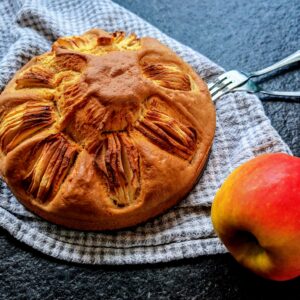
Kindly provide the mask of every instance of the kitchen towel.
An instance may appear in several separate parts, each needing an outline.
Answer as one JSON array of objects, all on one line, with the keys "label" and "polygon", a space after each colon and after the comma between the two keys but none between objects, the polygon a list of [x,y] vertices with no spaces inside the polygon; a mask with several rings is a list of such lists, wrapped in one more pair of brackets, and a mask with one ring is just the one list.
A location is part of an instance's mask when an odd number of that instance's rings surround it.
[{"label": "kitchen towel", "polygon": [[[78,263],[101,264],[124,264],[153,263],[226,252],[226,250],[215,234],[210,219],[211,203],[218,188],[229,173],[236,167],[250,158],[266,152],[283,152],[292,153],[272,127],[264,112],[260,100],[255,96],[238,92],[226,95],[216,101],[217,119],[217,129],[209,161],[202,177],[191,193],[178,205],[161,216],[134,228],[112,232],[84,232],[69,230],[45,221],[30,212],[21,205],[10,192],[5,183],[1,181],[0,200],[0,225],[17,239],[42,252],[57,258]],[[196,70],[197,74],[209,81],[224,70],[200,54],[167,36],[151,25],[127,10],[108,0],[76,0],[72,1],[60,0],[1,0],[0,5],[0,90],[2,90],[17,70],[33,57],[49,50],[53,41],[62,36],[80,34],[92,28],[98,27],[110,32],[123,30],[129,33],[134,32],[139,36],[153,36],[171,48]]]}]

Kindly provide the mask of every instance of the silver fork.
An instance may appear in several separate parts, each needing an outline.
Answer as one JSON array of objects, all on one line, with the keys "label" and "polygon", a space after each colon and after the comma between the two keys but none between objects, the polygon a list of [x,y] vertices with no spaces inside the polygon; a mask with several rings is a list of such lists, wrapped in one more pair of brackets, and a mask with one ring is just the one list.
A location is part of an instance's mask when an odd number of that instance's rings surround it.
[{"label": "silver fork", "polygon": [[270,66],[258,71],[249,74],[235,70],[228,71],[221,75],[214,81],[208,84],[208,87],[212,97],[213,101],[225,94],[229,92],[238,90],[242,90],[254,93],[259,92],[274,96],[282,96],[295,97],[300,96],[300,92],[287,92],[283,91],[279,92],[273,91],[264,91],[259,88],[253,81],[248,82],[251,78],[261,76],[268,73],[278,69],[296,62],[300,61],[300,50],[299,50],[289,56]]}]

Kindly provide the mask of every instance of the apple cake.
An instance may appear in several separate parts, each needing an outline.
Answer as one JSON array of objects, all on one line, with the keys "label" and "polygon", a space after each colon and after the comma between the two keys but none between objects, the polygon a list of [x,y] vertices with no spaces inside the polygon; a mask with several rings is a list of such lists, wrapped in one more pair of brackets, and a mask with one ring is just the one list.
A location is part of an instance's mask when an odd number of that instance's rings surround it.
[{"label": "apple cake", "polygon": [[205,165],[213,139],[215,128],[215,111],[206,84],[194,71],[173,52],[155,39],[147,37],[139,39],[135,34],[128,35],[119,31],[111,34],[99,29],[93,29],[80,36],[63,37],[54,42],[51,51],[34,58],[16,73],[0,96],[0,174],[18,200],[27,208],[46,220],[74,229],[85,230],[110,230],[133,226],[157,215],[174,205],[192,189]]}]

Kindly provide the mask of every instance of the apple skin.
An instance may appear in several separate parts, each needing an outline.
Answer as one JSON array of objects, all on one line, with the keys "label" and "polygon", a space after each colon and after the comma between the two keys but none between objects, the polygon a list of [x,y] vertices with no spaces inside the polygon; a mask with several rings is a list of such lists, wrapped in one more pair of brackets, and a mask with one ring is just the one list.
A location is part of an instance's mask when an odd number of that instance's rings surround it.
[{"label": "apple skin", "polygon": [[281,153],[274,153],[259,156],[241,165],[230,174],[217,193],[213,202],[211,214],[213,226],[218,235],[226,247],[236,260],[245,267],[265,278],[280,281],[292,279],[300,275],[300,158]]}]

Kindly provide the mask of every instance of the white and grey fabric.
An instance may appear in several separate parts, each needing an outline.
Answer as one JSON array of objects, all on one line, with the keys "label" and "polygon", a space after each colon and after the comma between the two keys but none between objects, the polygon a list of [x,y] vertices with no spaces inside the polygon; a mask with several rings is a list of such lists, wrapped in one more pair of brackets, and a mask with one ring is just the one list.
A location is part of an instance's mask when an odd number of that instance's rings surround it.
[{"label": "white and grey fabric", "polygon": [[[112,232],[84,232],[69,230],[47,222],[28,211],[13,196],[5,183],[1,181],[0,202],[0,226],[17,239],[36,249],[53,257],[79,263],[102,264],[129,264],[161,262],[210,254],[222,253],[227,251],[215,234],[210,219],[211,204],[216,192],[228,174],[236,167],[250,158],[266,152],[291,152],[271,125],[258,98],[254,96],[239,92],[226,95],[216,101],[217,125],[215,138],[207,166],[200,180],[188,197],[178,205],[161,216],[134,228]],[[52,42],[61,36],[80,34],[92,28],[98,27],[110,32],[121,30],[128,32],[135,32],[139,36],[153,36],[171,48],[188,63],[206,80],[213,78],[224,70],[200,54],[167,36],[151,25],[125,9],[108,0],[70,0],[0,0],[0,90],[2,90],[18,69],[33,57],[49,50]]]}]

